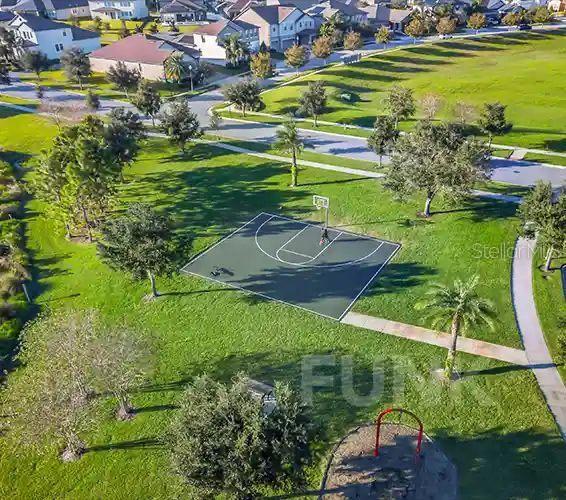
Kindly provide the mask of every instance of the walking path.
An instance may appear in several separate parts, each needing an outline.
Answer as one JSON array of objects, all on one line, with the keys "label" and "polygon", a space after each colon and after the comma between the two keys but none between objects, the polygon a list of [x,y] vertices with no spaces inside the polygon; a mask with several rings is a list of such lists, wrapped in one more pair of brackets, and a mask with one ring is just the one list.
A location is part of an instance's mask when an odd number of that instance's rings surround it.
[{"label": "walking path", "polygon": [[518,238],[513,258],[512,283],[512,293],[517,325],[522,338],[528,360],[531,365],[540,366],[540,368],[533,370],[548,406],[555,419],[562,436],[566,441],[566,388],[548,350],[540,323],[537,314],[533,290],[533,258],[536,245],[536,241],[523,238]]},{"label": "walking path", "polygon": [[[448,334],[420,327],[353,312],[349,312],[342,320],[342,323],[419,342],[437,346],[449,349],[452,337]],[[494,359],[522,366],[528,366],[529,362],[524,350],[516,349],[460,336],[458,340],[458,351]]]}]

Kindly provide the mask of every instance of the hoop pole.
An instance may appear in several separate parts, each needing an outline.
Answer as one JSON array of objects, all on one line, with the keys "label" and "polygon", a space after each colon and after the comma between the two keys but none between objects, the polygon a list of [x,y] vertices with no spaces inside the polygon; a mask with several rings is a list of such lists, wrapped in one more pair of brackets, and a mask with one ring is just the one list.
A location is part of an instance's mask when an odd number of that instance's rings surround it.
[{"label": "hoop pole", "polygon": [[325,210],[326,217],[325,218],[325,229],[328,229],[329,221],[329,207],[327,206]]}]

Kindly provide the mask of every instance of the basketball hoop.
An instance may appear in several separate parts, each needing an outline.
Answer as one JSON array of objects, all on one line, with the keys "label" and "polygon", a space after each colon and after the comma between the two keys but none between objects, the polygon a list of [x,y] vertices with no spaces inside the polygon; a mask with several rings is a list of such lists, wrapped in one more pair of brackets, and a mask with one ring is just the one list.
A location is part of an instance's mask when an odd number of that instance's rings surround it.
[{"label": "basketball hoop", "polygon": [[325,209],[325,228],[329,227],[328,226],[329,214],[329,198],[327,197],[317,195],[313,195],[313,204],[316,208],[318,210]]}]

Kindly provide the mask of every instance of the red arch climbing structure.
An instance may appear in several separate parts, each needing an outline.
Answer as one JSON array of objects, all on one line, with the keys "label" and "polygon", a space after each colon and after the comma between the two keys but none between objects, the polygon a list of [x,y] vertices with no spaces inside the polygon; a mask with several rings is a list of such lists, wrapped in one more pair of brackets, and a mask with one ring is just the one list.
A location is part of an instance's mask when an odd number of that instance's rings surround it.
[{"label": "red arch climbing structure", "polygon": [[377,416],[376,423],[376,439],[375,443],[374,456],[377,457],[379,456],[379,448],[380,432],[383,418],[387,415],[393,412],[399,412],[400,416],[404,413],[410,415],[418,424],[419,429],[418,434],[416,451],[415,453],[417,457],[420,455],[424,430],[422,422],[414,413],[408,410],[400,408],[389,408],[384,410]]}]

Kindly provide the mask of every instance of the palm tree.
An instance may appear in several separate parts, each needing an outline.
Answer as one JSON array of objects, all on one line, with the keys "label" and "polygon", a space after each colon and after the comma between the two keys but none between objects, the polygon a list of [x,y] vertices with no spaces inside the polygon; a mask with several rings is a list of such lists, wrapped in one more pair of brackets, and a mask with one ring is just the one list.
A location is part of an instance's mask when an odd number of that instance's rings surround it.
[{"label": "palm tree", "polygon": [[291,187],[296,187],[298,174],[297,157],[304,149],[304,144],[301,139],[297,129],[295,119],[291,118],[285,122],[281,128],[277,129],[276,134],[276,140],[274,144],[275,148],[285,153],[289,153],[292,155],[291,176]]},{"label": "palm tree", "polygon": [[425,317],[431,320],[433,328],[445,328],[450,325],[451,345],[446,360],[444,373],[448,381],[452,379],[456,355],[458,335],[462,332],[466,332],[471,326],[483,323],[493,328],[491,317],[494,313],[493,304],[489,301],[478,296],[475,289],[480,279],[476,274],[466,282],[457,279],[451,287],[440,284],[433,284],[425,299],[415,305],[416,309],[425,311]]},{"label": "palm tree", "polygon": [[245,42],[241,40],[239,34],[233,34],[225,39],[224,44],[227,59],[233,67],[237,66],[240,62],[246,59],[249,55],[249,47]]},{"label": "palm tree", "polygon": [[181,82],[186,73],[186,67],[181,54],[177,52],[173,52],[164,62],[164,66],[165,76],[167,80],[170,80],[178,84]]}]

